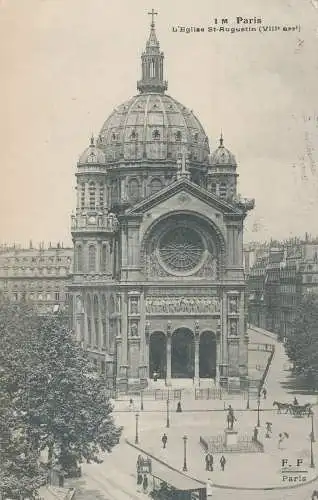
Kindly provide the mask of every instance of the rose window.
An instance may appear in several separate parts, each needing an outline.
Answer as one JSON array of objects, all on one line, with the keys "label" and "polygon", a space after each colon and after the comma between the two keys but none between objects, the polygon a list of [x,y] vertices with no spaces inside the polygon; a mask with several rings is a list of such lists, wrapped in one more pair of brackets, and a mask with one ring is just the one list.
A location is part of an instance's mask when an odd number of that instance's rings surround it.
[{"label": "rose window", "polygon": [[165,266],[177,272],[189,272],[199,265],[202,260],[205,248],[204,242],[198,232],[190,228],[184,227],[177,227],[164,234],[159,243],[159,255],[162,262]]}]

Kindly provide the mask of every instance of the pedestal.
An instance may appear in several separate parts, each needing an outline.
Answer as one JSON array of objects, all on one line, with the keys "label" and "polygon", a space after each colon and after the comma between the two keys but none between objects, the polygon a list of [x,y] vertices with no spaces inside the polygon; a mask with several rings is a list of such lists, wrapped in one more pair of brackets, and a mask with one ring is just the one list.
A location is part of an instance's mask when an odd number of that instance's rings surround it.
[{"label": "pedestal", "polygon": [[237,445],[238,441],[238,431],[234,430],[225,429],[224,432],[225,446],[233,446]]},{"label": "pedestal", "polygon": [[120,368],[119,373],[119,377],[117,381],[117,388],[118,390],[123,392],[127,392],[128,386],[128,379],[127,374],[128,366],[126,365],[121,365]]}]

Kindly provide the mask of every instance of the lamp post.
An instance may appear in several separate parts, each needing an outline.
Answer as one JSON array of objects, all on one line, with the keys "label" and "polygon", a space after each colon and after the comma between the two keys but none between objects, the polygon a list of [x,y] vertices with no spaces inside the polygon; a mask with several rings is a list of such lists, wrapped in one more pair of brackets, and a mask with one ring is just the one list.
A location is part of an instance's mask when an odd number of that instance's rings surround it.
[{"label": "lamp post", "polygon": [[257,403],[257,427],[260,427],[260,394],[258,394]]},{"label": "lamp post", "polygon": [[187,449],[186,450],[187,442],[187,437],[185,434],[182,439],[183,439],[184,443],[184,456],[183,471],[187,471],[187,457],[186,453]]},{"label": "lamp post", "polygon": [[141,390],[140,395],[140,410],[142,411],[144,410],[143,399],[143,390]]},{"label": "lamp post", "polygon": [[250,397],[249,392],[249,382],[248,380],[247,391],[247,402],[246,409],[249,410],[250,408],[250,402],[249,395]]},{"label": "lamp post", "polygon": [[168,428],[170,427],[170,423],[169,408],[169,391],[168,393],[168,397],[166,403],[166,427]]},{"label": "lamp post", "polygon": [[135,440],[135,444],[139,444],[139,437],[138,426],[139,418],[139,414],[137,411],[136,416],[136,427]]},{"label": "lamp post", "polygon": [[314,413],[312,409],[311,410],[311,414],[310,412],[311,420],[311,430],[312,442],[315,442],[314,425]]}]

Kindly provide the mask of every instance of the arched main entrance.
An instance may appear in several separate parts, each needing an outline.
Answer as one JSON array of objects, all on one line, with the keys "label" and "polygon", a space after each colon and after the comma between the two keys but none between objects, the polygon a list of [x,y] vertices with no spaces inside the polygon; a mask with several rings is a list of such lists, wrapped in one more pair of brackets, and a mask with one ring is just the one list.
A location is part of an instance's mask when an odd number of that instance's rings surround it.
[{"label": "arched main entrance", "polygon": [[166,335],[162,332],[153,332],[150,337],[149,352],[149,375],[152,379],[154,371],[159,374],[159,378],[166,378]]},{"label": "arched main entrance", "polygon": [[193,378],[194,374],[194,341],[193,332],[186,328],[180,328],[174,331],[172,336],[171,353],[171,376],[175,378]]},{"label": "arched main entrance", "polygon": [[215,378],[216,374],[216,338],[214,332],[210,331],[206,331],[201,334],[200,338],[199,355],[199,374],[200,378]]}]

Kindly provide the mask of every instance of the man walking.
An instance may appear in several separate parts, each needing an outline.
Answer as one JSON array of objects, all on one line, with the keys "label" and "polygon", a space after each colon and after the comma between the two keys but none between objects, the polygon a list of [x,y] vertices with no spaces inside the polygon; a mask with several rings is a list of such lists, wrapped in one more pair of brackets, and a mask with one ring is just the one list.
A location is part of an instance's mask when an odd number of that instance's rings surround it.
[{"label": "man walking", "polygon": [[167,448],[166,447],[167,441],[167,435],[164,433],[162,437],[163,449]]},{"label": "man walking", "polygon": [[226,462],[226,460],[223,454],[222,457],[220,459],[221,470],[224,471]]}]

